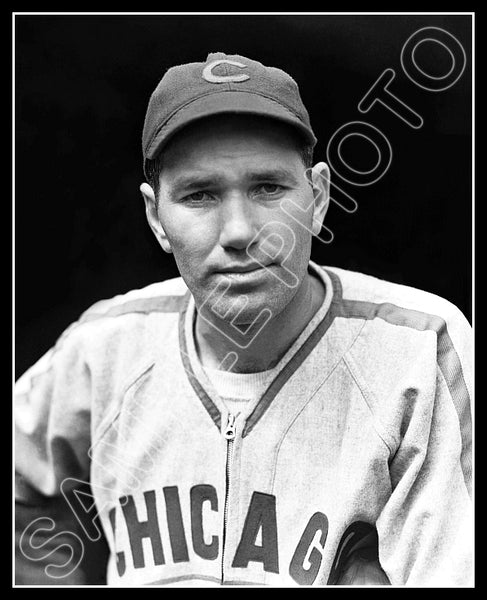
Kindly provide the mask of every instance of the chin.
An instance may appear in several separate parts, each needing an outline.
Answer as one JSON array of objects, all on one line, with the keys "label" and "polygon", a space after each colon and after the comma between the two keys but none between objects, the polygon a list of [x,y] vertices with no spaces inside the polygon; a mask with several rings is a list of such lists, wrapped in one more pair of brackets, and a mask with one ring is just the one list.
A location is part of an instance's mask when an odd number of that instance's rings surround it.
[{"label": "chin", "polygon": [[224,320],[244,331],[250,326],[254,324],[257,326],[269,320],[273,317],[273,313],[266,307],[260,307],[253,310],[245,310],[230,315]]},{"label": "chin", "polygon": [[240,328],[244,329],[252,324],[261,325],[263,321],[267,321],[281,312],[290,300],[276,293],[271,294],[267,293],[252,293],[244,294],[248,301],[246,303],[238,297],[234,299],[224,299],[217,303],[211,308],[222,320]]},{"label": "chin", "polygon": [[221,302],[211,308],[212,313],[218,316],[218,318],[227,323],[243,328],[247,327],[260,317],[258,315],[269,315],[269,310],[272,317],[272,309],[263,303],[257,303],[250,301],[244,308],[241,303]]}]

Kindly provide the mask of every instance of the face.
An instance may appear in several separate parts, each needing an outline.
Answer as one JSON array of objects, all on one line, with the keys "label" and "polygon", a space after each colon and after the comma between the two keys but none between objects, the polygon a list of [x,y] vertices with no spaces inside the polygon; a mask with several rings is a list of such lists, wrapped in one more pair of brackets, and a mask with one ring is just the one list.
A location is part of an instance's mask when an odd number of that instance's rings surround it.
[{"label": "face", "polygon": [[194,297],[197,308],[207,316],[214,315],[238,325],[249,324],[265,308],[275,315],[281,312],[297,293],[306,275],[310,256],[312,235],[320,230],[328,198],[323,170],[327,165],[313,169],[315,186],[311,184],[295,142],[286,127],[270,121],[234,116],[220,118],[207,119],[185,129],[172,140],[163,153],[158,198],[146,183],[144,193],[149,223],[164,250],[173,253],[181,275]]}]

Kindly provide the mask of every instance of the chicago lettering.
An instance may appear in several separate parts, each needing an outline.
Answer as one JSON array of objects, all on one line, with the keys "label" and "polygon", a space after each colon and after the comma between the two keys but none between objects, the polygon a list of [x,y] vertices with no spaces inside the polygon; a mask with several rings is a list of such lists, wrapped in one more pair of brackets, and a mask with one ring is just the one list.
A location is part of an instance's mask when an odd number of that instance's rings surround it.
[{"label": "chicago lettering", "polygon": [[[196,485],[190,489],[190,531],[185,530],[178,486],[164,487],[160,490],[147,490],[137,499],[144,504],[147,519],[143,520],[139,517],[134,496],[130,495],[121,497],[118,505],[109,510],[109,519],[116,539],[116,510],[121,515],[126,525],[130,547],[130,558],[126,550],[116,549],[116,563],[119,576],[123,576],[130,560],[134,569],[143,569],[146,565],[143,543],[144,538],[150,541],[146,547],[150,547],[154,564],[159,565],[190,561],[190,548],[198,556],[211,562],[219,558],[220,539],[218,533],[209,530],[204,517],[208,510],[218,512],[219,504],[216,489],[210,485]],[[251,498],[238,544],[231,563],[233,568],[247,568],[251,562],[260,563],[265,572],[279,574],[280,570],[275,496],[255,491]],[[311,584],[317,577],[328,532],[328,519],[322,512],[316,512],[310,518],[297,544],[288,570],[291,577],[299,584]],[[167,527],[170,548],[163,548],[161,526]],[[164,498],[165,515],[156,506]]]}]

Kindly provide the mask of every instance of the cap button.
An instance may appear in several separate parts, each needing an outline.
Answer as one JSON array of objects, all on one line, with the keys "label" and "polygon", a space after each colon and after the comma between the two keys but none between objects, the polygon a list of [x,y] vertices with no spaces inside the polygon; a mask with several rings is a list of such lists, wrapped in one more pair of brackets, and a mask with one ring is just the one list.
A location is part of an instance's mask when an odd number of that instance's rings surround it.
[{"label": "cap button", "polygon": [[209,53],[207,57],[206,62],[208,62],[219,59],[223,59],[227,57],[227,56],[225,53],[221,52],[217,52],[215,53]]}]

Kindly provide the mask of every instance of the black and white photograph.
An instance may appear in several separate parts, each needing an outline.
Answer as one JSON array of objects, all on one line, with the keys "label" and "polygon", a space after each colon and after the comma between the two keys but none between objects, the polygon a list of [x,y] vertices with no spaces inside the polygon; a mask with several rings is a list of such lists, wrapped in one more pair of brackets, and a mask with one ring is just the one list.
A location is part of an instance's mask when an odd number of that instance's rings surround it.
[{"label": "black and white photograph", "polygon": [[13,374],[12,379],[13,587],[343,587],[475,588],[474,549],[474,251],[475,13],[245,12],[12,12],[12,132]]}]

